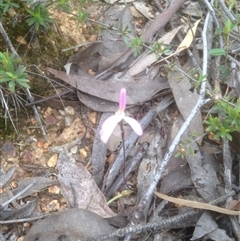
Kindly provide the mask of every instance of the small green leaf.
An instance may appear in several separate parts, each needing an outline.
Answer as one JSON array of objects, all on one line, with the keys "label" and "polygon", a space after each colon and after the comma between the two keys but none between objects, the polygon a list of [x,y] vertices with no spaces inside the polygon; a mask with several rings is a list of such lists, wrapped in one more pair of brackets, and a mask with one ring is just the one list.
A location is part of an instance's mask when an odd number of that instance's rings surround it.
[{"label": "small green leaf", "polygon": [[225,21],[224,29],[224,33],[227,35],[231,33],[234,28],[235,28],[236,24],[233,24],[230,19],[227,19],[226,23]]},{"label": "small green leaf", "polygon": [[12,92],[16,91],[15,90],[15,81],[11,81],[7,84],[9,85],[9,90]]},{"label": "small green leaf", "polygon": [[226,53],[225,49],[217,48],[213,48],[215,49],[212,49],[208,52],[213,56],[221,56],[226,54]]},{"label": "small green leaf", "polygon": [[181,152],[177,152],[175,156],[175,157],[179,158],[177,157],[182,157],[182,153]]}]

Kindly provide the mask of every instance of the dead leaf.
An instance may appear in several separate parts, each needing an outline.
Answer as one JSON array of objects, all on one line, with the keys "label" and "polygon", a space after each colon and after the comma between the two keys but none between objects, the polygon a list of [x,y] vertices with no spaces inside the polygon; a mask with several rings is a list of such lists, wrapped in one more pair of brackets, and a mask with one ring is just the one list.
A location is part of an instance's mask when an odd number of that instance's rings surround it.
[{"label": "dead leaf", "polygon": [[2,150],[3,154],[9,157],[14,157],[16,154],[16,149],[14,145],[12,144],[14,143],[8,142],[4,143],[2,146]]},{"label": "dead leaf", "polygon": [[163,59],[160,60],[156,63],[162,62],[162,61],[167,59],[173,56],[174,56],[180,52],[190,47],[191,44],[195,35],[197,28],[198,25],[201,20],[200,18],[199,20],[197,20],[194,24],[194,26],[190,29],[185,37],[178,47],[176,51],[172,54]]},{"label": "dead leaf", "polygon": [[238,200],[232,200],[230,204],[229,209],[233,210],[237,210],[240,211],[240,199]]},{"label": "dead leaf", "polygon": [[[138,169],[137,180],[138,195],[137,200],[141,200],[149,186],[154,180],[157,168],[160,164],[160,162],[162,159],[162,152],[161,145],[163,141],[163,138],[158,131],[154,135],[154,137],[149,146],[146,157],[142,159],[142,160]],[[144,214],[147,215],[147,211],[149,207],[150,203],[149,201],[145,206],[144,209]]]},{"label": "dead leaf", "polygon": [[[85,240],[88,238],[92,238],[97,236],[106,234],[111,233],[115,230],[107,221],[96,214],[87,210],[79,209],[71,209],[55,213],[48,216],[42,220],[37,221],[31,228],[29,232],[28,231],[23,241],[31,241],[35,240],[42,241],[70,240],[75,240],[73,241],[81,240]],[[108,241],[117,241],[119,238],[111,238],[113,239],[108,239]]]},{"label": "dead leaf", "polygon": [[[144,70],[153,63],[157,61],[156,55],[155,53],[149,54],[149,52],[145,53],[147,54],[142,55],[138,61],[128,70],[128,73],[132,76],[136,75]],[[156,42],[160,43],[165,44],[170,44],[173,39],[176,35],[178,31],[182,28],[182,25],[178,27],[167,33]],[[161,54],[158,55],[161,56]]]},{"label": "dead leaf", "polygon": [[1,172],[0,175],[0,188],[3,188],[8,182],[12,177],[17,167],[17,166],[13,167],[8,171],[9,172],[2,174]]},{"label": "dead leaf", "polygon": [[107,145],[102,142],[101,140],[100,131],[103,123],[106,119],[112,115],[111,113],[103,113],[101,116],[96,132],[93,144],[92,151],[91,162],[92,160],[92,174],[95,181],[97,185],[100,185],[102,183],[104,174],[105,161],[106,159]]},{"label": "dead leaf", "polygon": [[144,2],[142,1],[136,1],[134,2],[133,3],[134,7],[144,16],[148,19],[149,19],[149,20],[154,18],[154,15],[150,12],[152,12],[151,5],[146,6]]},{"label": "dead leaf", "polygon": [[[15,195],[17,194],[28,186],[32,183],[35,182],[35,184],[31,187],[23,194],[18,198],[18,200],[34,193],[38,192],[48,186],[53,185],[57,183],[56,181],[49,178],[41,177],[32,177],[30,178],[24,179],[19,181],[18,184],[18,188],[12,190],[12,194]],[[11,193],[5,192],[7,193],[0,194],[0,204],[2,204],[9,200],[12,196]]]},{"label": "dead leaf", "polygon": [[103,194],[97,186],[91,175],[83,165],[79,163],[75,164],[70,156],[67,153],[63,152],[59,154],[57,167],[59,172],[58,177],[59,183],[60,183],[63,194],[68,201],[71,206],[74,207],[86,209],[96,213],[101,216],[105,218],[117,215],[108,207],[107,202]]},{"label": "dead leaf", "polygon": [[[184,76],[178,71],[179,72],[170,72],[168,75],[168,80],[173,93],[174,97],[175,100],[179,110],[184,118],[186,120],[195,106],[198,100],[199,96],[197,92],[191,91],[190,92],[191,85],[188,79]],[[198,111],[194,118],[192,120],[189,126],[191,133],[201,137],[203,133],[204,133],[202,119],[200,111]],[[186,71],[187,69],[191,69],[193,67],[191,63],[189,62],[188,61],[182,69]],[[200,138],[197,140],[199,144],[201,144],[202,138]],[[176,62],[174,63],[178,66],[180,65]]]},{"label": "dead leaf", "polygon": [[229,237],[224,229],[219,228],[217,223],[216,222],[214,217],[208,212],[204,212],[201,216],[197,223],[192,237],[191,240],[202,240],[200,239],[207,240],[227,241],[233,241],[236,240]]},{"label": "dead leaf", "polygon": [[35,199],[35,200],[27,202],[27,203],[22,206],[21,206],[17,209],[7,209],[1,210],[0,215],[0,220],[2,221],[8,219],[20,219],[29,217],[31,215],[35,208],[37,203],[37,199]]},{"label": "dead leaf", "polygon": [[148,81],[142,80],[138,82],[137,81],[133,82],[117,81],[106,81],[96,80],[93,76],[92,78],[88,77],[83,77],[76,75],[67,75],[65,72],[56,70],[51,68],[47,68],[47,70],[58,78],[64,81],[70,85],[77,88],[84,93],[97,97],[103,100],[106,100],[118,103],[119,99],[119,92],[122,87],[127,89],[127,105],[133,105],[138,103],[142,103],[146,101],[151,99],[155,94],[164,89],[168,89],[168,83],[166,82],[161,83],[158,81]]},{"label": "dead leaf", "polygon": [[162,194],[163,193],[154,192],[155,194],[156,195],[162,199],[163,199],[167,201],[172,202],[177,204],[186,206],[194,208],[208,210],[224,214],[231,215],[240,215],[240,211],[235,211],[219,207],[207,203],[203,203],[195,201],[188,200],[177,198],[172,197]]},{"label": "dead leaf", "polygon": [[115,112],[118,108],[118,104],[115,102],[109,101],[93,96],[92,96],[88,94],[83,93],[78,90],[77,93],[79,100],[84,104],[93,110],[101,112]]},{"label": "dead leaf", "polygon": [[189,48],[193,40],[194,39],[198,24],[200,23],[201,19],[200,19],[196,21],[191,29],[190,28],[187,34],[175,52],[176,55],[178,53],[185,49]]}]

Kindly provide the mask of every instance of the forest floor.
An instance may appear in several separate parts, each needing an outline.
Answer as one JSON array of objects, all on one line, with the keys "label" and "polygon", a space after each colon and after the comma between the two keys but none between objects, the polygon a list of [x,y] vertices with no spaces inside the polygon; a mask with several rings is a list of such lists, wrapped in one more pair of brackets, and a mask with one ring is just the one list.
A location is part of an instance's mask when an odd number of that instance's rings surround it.
[{"label": "forest floor", "polygon": [[[217,112],[213,107],[216,103],[216,98],[233,98],[232,103],[240,113],[239,102],[239,82],[232,84],[234,72],[229,66],[234,62],[239,72],[239,53],[228,49],[230,57],[223,57],[219,60],[224,69],[217,69],[218,63],[215,57],[205,59],[204,55],[209,54],[210,47],[206,50],[204,46],[205,40],[209,46],[218,46],[212,38],[204,39],[207,35],[216,37],[211,27],[204,34],[204,27],[209,25],[206,10],[196,2],[175,8],[165,3],[155,1],[148,3],[134,3],[120,4],[93,3],[86,8],[92,20],[80,24],[73,20],[67,13],[51,10],[51,15],[54,22],[48,30],[42,29],[33,33],[23,23],[21,17],[18,24],[14,26],[12,22],[17,13],[13,11],[11,17],[4,19],[3,25],[27,70],[36,107],[41,120],[41,126],[31,107],[34,103],[30,103],[21,91],[15,93],[23,99],[23,104],[18,107],[10,102],[10,110],[13,116],[17,131],[12,128],[10,121],[1,117],[0,142],[1,149],[0,190],[0,240],[48,241],[85,239],[100,235],[106,235],[114,231],[106,226],[97,231],[98,222],[92,227],[84,227],[86,223],[96,222],[98,218],[89,214],[81,220],[68,210],[72,208],[86,209],[98,214],[116,228],[123,228],[124,240],[218,240],[240,240],[240,218],[239,205],[240,129],[231,131],[232,141],[222,138],[215,138],[216,133],[207,130],[206,121],[210,115],[223,117],[221,111]],[[139,121],[143,129],[143,135],[139,138],[127,124],[123,124],[124,132],[123,141],[120,127],[115,128],[107,144],[102,143],[100,132],[102,123],[118,109],[119,91],[124,87],[127,91],[127,107],[126,114]],[[126,36],[132,40],[141,35],[148,47],[154,35],[159,43],[146,53],[140,48],[140,58],[135,56],[138,47],[134,41],[125,41]],[[7,47],[6,43],[0,38],[0,51],[5,51]],[[130,220],[133,226],[132,232],[125,228]],[[154,48],[161,57],[156,61],[157,53],[152,53]],[[101,26],[101,31],[96,21],[105,22]],[[224,76],[226,68],[230,71],[229,76]],[[224,27],[224,20],[219,18],[220,24]],[[120,236],[120,231],[109,238]],[[155,26],[163,24],[160,31]],[[163,45],[166,51],[160,52]],[[234,33],[230,36],[236,41]],[[57,93],[62,96],[51,97]],[[144,224],[153,224],[150,228]],[[42,218],[42,223],[35,221]],[[215,76],[222,80],[217,82]],[[173,195],[175,199],[167,200]],[[163,19],[169,19],[165,24]]]}]

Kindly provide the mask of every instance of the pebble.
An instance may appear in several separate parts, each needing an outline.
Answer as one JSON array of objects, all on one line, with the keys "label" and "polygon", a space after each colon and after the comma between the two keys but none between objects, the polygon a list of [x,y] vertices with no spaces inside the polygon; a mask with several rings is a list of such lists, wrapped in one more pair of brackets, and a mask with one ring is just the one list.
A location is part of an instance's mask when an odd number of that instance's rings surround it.
[{"label": "pebble", "polygon": [[69,106],[68,106],[64,108],[65,112],[69,115],[74,115],[75,113],[75,111],[73,107]]},{"label": "pebble", "polygon": [[81,158],[84,159],[86,158],[88,154],[87,153],[85,149],[84,148],[80,149],[80,152],[79,150]]},{"label": "pebble", "polygon": [[48,160],[47,165],[50,167],[55,167],[57,163],[58,158],[58,154],[55,154]]},{"label": "pebble", "polygon": [[72,120],[69,116],[65,116],[64,121],[65,119],[65,127],[67,127],[71,125],[72,121]]},{"label": "pebble", "polygon": [[87,116],[90,123],[94,125],[97,123],[97,112],[90,112],[92,113],[88,113]]}]

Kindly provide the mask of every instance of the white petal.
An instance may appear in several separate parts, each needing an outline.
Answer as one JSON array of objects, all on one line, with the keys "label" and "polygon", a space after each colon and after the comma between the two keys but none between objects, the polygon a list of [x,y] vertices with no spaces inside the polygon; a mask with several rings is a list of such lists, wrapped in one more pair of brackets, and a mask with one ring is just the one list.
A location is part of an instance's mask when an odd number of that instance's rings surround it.
[{"label": "white petal", "polygon": [[119,121],[121,121],[122,118],[117,115],[112,115],[114,116],[111,116],[105,120],[102,126],[102,128],[100,132],[101,138],[101,140],[105,143],[107,143],[108,140],[115,128]]},{"label": "white petal", "polygon": [[123,118],[132,128],[137,135],[141,136],[143,133],[140,123],[134,119],[130,117],[124,116]]}]

